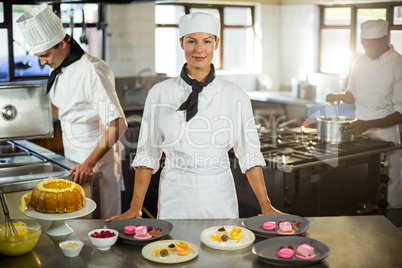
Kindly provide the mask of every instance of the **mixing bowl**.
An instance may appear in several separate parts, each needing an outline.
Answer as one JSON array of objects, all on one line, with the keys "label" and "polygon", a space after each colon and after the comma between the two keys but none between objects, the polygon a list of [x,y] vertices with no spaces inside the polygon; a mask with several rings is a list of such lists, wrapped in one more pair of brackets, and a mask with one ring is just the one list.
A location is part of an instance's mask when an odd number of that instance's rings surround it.
[{"label": "mixing bowl", "polygon": [[41,226],[37,222],[28,220],[24,220],[22,221],[13,221],[15,227],[19,235],[17,236],[6,236],[4,225],[0,225],[0,254],[11,256],[16,256],[24,254],[30,251],[34,248],[37,243],[41,233]]}]

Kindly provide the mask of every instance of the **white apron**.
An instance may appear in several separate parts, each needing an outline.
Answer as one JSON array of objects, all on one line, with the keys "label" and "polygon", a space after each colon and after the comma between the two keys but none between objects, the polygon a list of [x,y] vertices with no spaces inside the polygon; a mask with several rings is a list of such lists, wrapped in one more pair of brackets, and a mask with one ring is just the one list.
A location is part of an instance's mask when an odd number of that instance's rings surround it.
[{"label": "white apron", "polygon": [[[108,218],[115,215],[121,214],[121,191],[124,190],[123,181],[119,156],[120,155],[119,148],[122,148],[119,141],[105,154],[95,166],[95,170],[102,171],[103,175],[99,182],[100,189],[107,189],[108,194],[101,194],[100,196],[101,218]],[[98,143],[100,138],[104,133],[104,127],[100,128],[98,122],[90,124],[69,124],[61,121],[63,137],[64,152],[67,159],[82,164],[85,160],[92,152]],[[103,134],[101,131],[103,128]]]},{"label": "white apron", "polygon": [[239,218],[237,197],[233,177],[230,169],[223,170],[219,174],[208,172],[209,169],[199,170],[195,173],[176,169],[164,168],[161,173],[159,190],[158,211],[158,219],[202,219]]}]

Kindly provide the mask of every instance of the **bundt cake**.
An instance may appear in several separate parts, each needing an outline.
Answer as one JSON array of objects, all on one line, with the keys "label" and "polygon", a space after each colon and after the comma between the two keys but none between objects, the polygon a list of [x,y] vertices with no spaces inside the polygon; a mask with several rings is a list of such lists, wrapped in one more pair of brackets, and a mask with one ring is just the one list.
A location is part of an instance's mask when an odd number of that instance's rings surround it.
[{"label": "bundt cake", "polygon": [[51,179],[43,181],[36,186],[33,190],[31,194],[29,203],[32,208],[40,212],[53,213],[66,213],[81,209],[86,205],[85,193],[82,187],[78,184],[72,181],[61,179]]}]

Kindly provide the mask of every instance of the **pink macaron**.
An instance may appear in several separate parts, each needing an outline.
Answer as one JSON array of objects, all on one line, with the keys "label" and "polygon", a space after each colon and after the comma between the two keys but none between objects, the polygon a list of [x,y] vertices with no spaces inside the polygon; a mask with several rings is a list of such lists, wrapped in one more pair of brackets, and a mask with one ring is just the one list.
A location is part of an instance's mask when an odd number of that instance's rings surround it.
[{"label": "pink macaron", "polygon": [[135,234],[136,226],[125,226],[124,231],[126,234]]},{"label": "pink macaron", "polygon": [[267,221],[269,222],[265,222],[263,225],[263,228],[266,230],[272,230],[276,228],[276,223],[273,221]]},{"label": "pink macaron", "polygon": [[292,258],[294,254],[294,250],[293,250],[289,248],[283,248],[279,250],[278,255],[279,257],[289,259],[287,258]]}]

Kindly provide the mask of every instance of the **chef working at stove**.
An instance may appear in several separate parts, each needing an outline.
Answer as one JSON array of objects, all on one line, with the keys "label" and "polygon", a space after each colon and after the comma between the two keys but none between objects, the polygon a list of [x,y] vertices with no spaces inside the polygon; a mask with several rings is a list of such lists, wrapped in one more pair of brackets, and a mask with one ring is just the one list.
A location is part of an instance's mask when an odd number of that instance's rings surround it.
[{"label": "chef working at stove", "polygon": [[180,76],[158,83],[149,91],[145,105],[137,153],[132,165],[136,169],[134,193],[130,209],[122,215],[113,217],[106,221],[141,217],[144,198],[152,175],[159,169],[159,161],[164,151],[166,158],[160,179],[158,209],[158,219],[167,219],[239,218],[238,203],[227,151],[233,147],[236,155],[239,159],[241,171],[245,172],[262,210],[262,214],[276,214],[281,213],[272,206],[267,194],[261,166],[266,164],[260,152],[260,144],[253,117],[251,104],[247,94],[239,86],[216,77],[212,60],[219,43],[219,20],[213,16],[203,13],[193,13],[181,17],[179,21],[180,44],[187,62],[182,68]]},{"label": "chef working at stove", "polygon": [[[325,99],[330,102],[341,101],[347,103],[355,103],[356,109],[355,115],[358,120],[345,128],[345,132],[357,135],[362,134],[374,139],[386,141],[391,141],[397,144],[400,144],[400,136],[398,124],[402,124],[402,56],[394,50],[393,46],[389,44],[388,27],[388,23],[380,19],[378,20],[370,20],[361,24],[361,42],[365,50],[365,54],[358,57],[353,66],[350,76],[348,86],[345,92],[329,94]],[[401,153],[398,149],[390,153],[389,177],[388,190],[387,194],[388,208],[393,209],[402,208],[402,192]]]},{"label": "chef working at stove", "polygon": [[114,74],[108,65],[103,61],[84,52],[75,40],[65,33],[61,21],[45,3],[33,8],[21,16],[17,21],[19,27],[24,38],[40,61],[42,65],[47,64],[53,69],[48,80],[47,88],[53,107],[53,119],[60,119],[65,157],[70,160],[81,164],[73,168],[69,175],[75,174],[73,180],[81,184],[89,183],[95,169],[103,171],[103,177],[100,181],[101,201],[101,218],[107,218],[121,212],[121,187],[122,183],[121,162],[119,158],[118,143],[120,137],[128,127],[114,87]]}]

